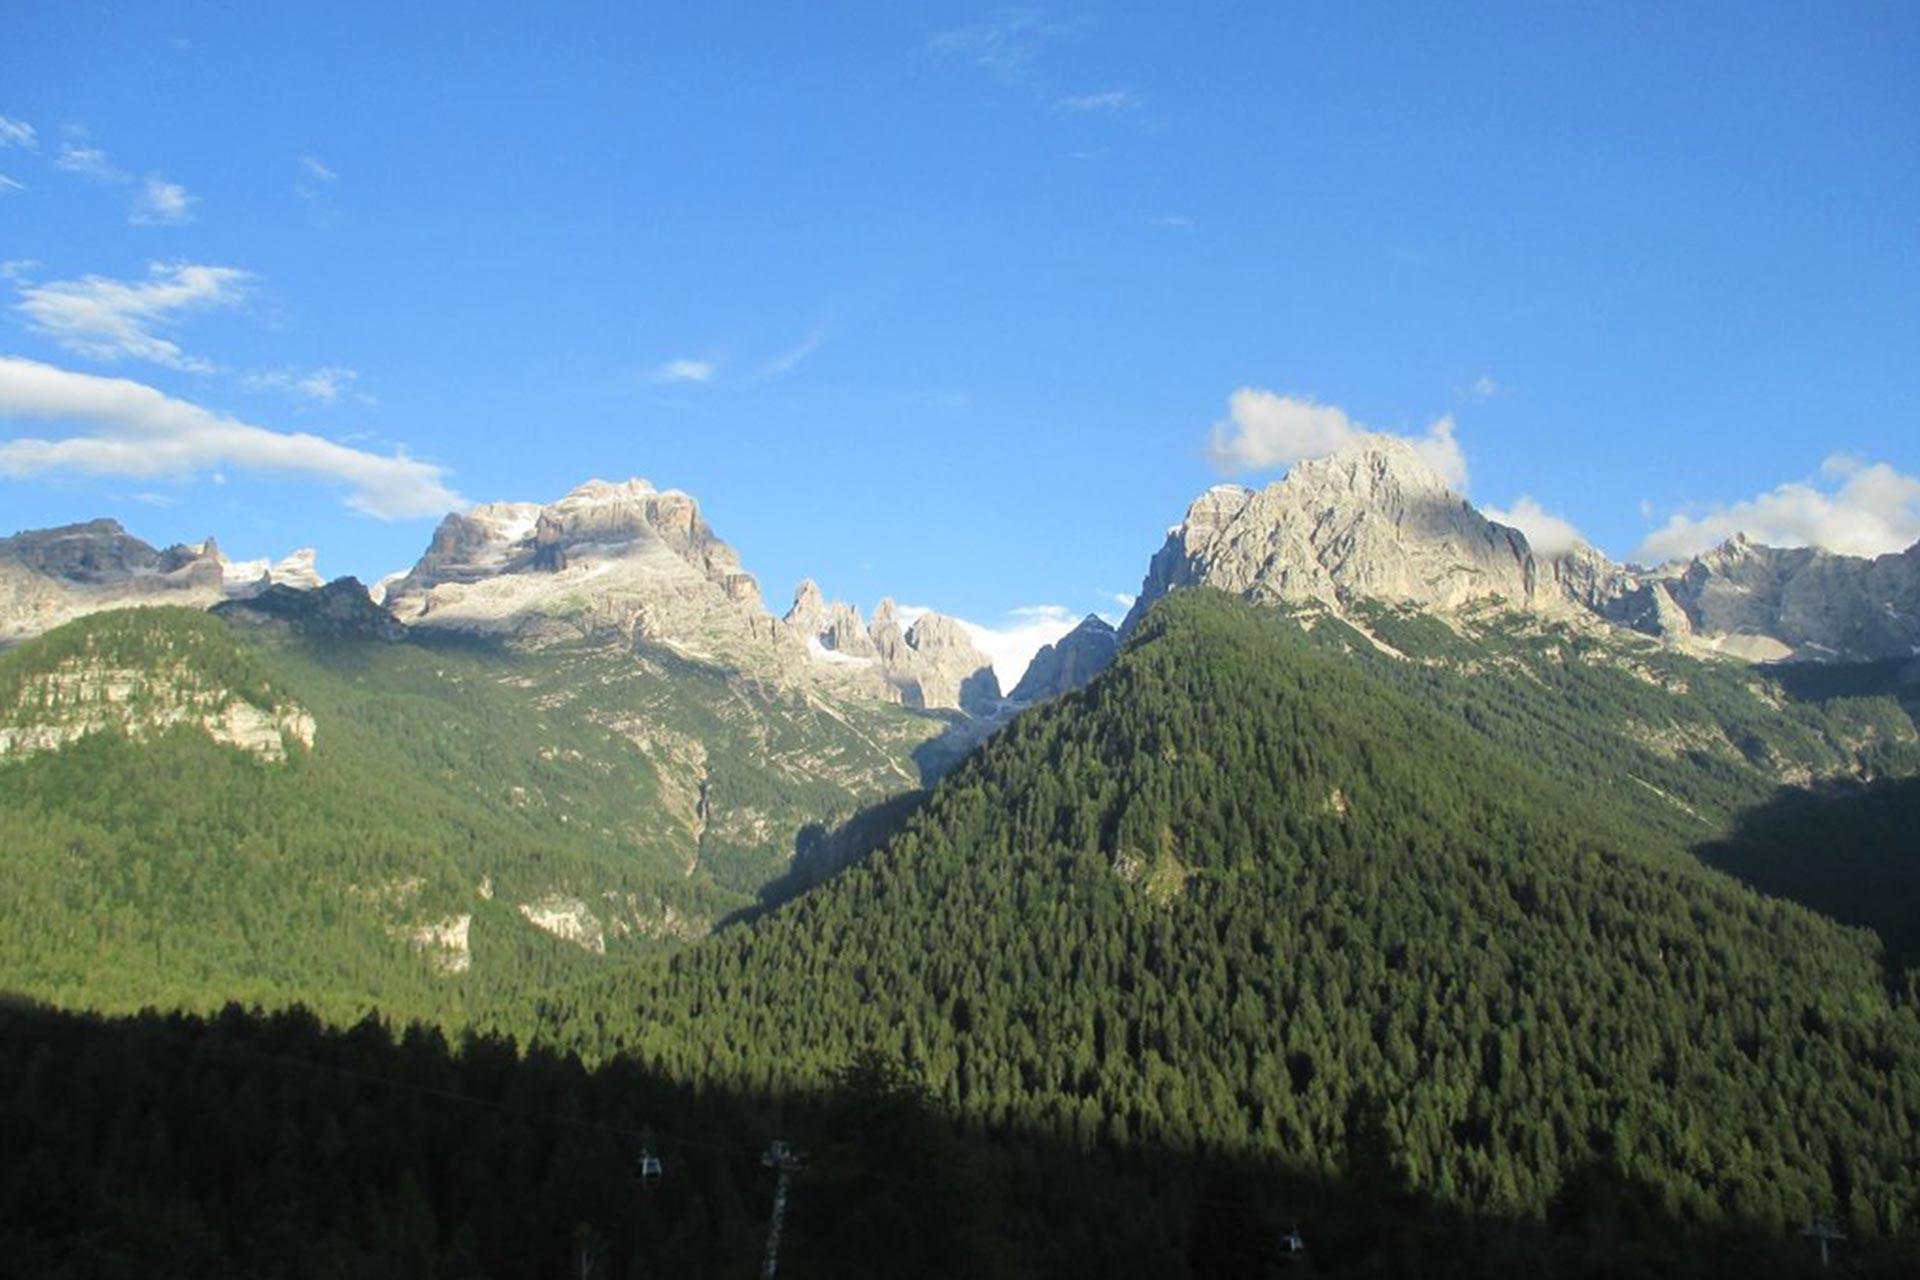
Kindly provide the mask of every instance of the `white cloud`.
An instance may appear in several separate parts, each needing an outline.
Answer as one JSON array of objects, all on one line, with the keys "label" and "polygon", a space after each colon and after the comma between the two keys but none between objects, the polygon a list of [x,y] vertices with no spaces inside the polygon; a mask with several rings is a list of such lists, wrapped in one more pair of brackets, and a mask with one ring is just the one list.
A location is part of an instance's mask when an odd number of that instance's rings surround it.
[{"label": "white cloud", "polygon": [[57,168],[108,182],[122,182],[128,179],[127,174],[112,164],[103,150],[70,142],[64,142],[54,163]]},{"label": "white cloud", "polygon": [[1486,507],[1483,512],[1489,519],[1518,529],[1526,536],[1529,544],[1537,554],[1551,558],[1562,556],[1585,540],[1575,525],[1561,517],[1549,512],[1530,495],[1521,495],[1510,508]]},{"label": "white cloud", "polygon": [[157,175],[151,175],[146,179],[127,220],[134,225],[176,225],[192,220],[192,206],[198,202],[182,185],[168,181]]},{"label": "white cloud", "polygon": [[36,149],[38,144],[37,133],[33,126],[23,121],[0,115],[0,147],[17,147],[29,150]]},{"label": "white cloud", "polygon": [[1003,694],[1011,693],[1039,649],[1055,642],[1079,624],[1080,617],[1059,604],[1018,607],[1011,611],[1002,625],[995,627],[963,621],[962,625],[979,648],[990,658]]},{"label": "white cloud", "polygon": [[1464,398],[1471,401],[1482,402],[1491,399],[1499,394],[1501,390],[1500,384],[1490,375],[1482,374],[1464,391]]},{"label": "white cloud", "polygon": [[936,54],[965,59],[1005,80],[1018,81],[1028,73],[1044,45],[1056,39],[1074,35],[1084,28],[1084,22],[1052,20],[1033,12],[1012,11],[980,24],[935,34],[927,45]]},{"label": "white cloud", "polygon": [[180,313],[238,305],[244,297],[252,275],[236,268],[184,263],[149,263],[147,280],[131,282],[96,276],[41,285],[20,284],[17,308],[32,328],[79,355],[109,361],[128,356],[191,372],[211,372],[213,365],[185,354],[176,343],[154,331]]},{"label": "white cloud", "polygon": [[[1337,406],[1319,403],[1310,397],[1286,395],[1244,386],[1229,396],[1229,417],[1213,427],[1208,454],[1218,470],[1235,473],[1290,466],[1299,461],[1325,456],[1374,434]],[[1469,472],[1465,457],[1455,437],[1455,425],[1450,415],[1437,419],[1423,436],[1402,437],[1449,486],[1464,493]]]},{"label": "white cloud", "polygon": [[824,344],[828,335],[827,321],[823,320],[816,323],[799,344],[769,361],[762,368],[759,375],[762,379],[777,377],[788,373],[808,358]]},{"label": "white cloud", "polygon": [[1695,516],[1676,513],[1643,540],[1633,557],[1645,564],[1698,554],[1742,532],[1756,542],[1777,546],[1813,546],[1844,554],[1870,556],[1903,550],[1920,540],[1920,478],[1900,473],[1886,463],[1870,463],[1848,454],[1834,454],[1823,460],[1818,479],[1785,483],[1763,494]]},{"label": "white cloud", "polygon": [[14,191],[27,189],[23,184],[3,174],[0,174],[0,191]]},{"label": "white cloud", "polygon": [[680,358],[665,362],[652,371],[651,380],[657,383],[668,384],[692,383],[703,384],[710,382],[719,370],[716,362],[689,358]]},{"label": "white cloud", "polygon": [[387,456],[357,450],[311,434],[278,432],[217,413],[131,380],[73,372],[27,359],[0,356],[0,419],[69,424],[83,433],[58,439],[18,438],[0,442],[0,477],[23,478],[57,472],[142,478],[182,477],[208,471],[217,484],[234,468],[305,477],[348,487],[348,506],[384,520],[436,515],[465,505],[464,499],[446,485],[444,468],[399,454]]},{"label": "white cloud", "polygon": [[299,157],[299,164],[306,174],[319,181],[332,182],[337,180],[337,173],[316,156],[309,154]]},{"label": "white cloud", "polygon": [[[1003,694],[1011,692],[1040,648],[1054,642],[1078,625],[1080,617],[1059,604],[1015,607],[997,627],[955,618],[976,646],[989,657]],[[901,604],[896,607],[904,627],[909,627],[930,609],[923,605]]]},{"label": "white cloud", "polygon": [[1054,105],[1060,111],[1071,113],[1101,113],[1131,111],[1141,106],[1141,100],[1134,94],[1125,90],[1112,90],[1101,92],[1063,96],[1056,99]]},{"label": "white cloud", "polygon": [[[241,379],[241,384],[249,390],[270,389],[284,390],[323,404],[332,404],[350,390],[359,377],[358,371],[342,366],[323,366],[309,371],[279,370],[250,374]],[[357,399],[367,403],[370,398],[360,394]]]}]

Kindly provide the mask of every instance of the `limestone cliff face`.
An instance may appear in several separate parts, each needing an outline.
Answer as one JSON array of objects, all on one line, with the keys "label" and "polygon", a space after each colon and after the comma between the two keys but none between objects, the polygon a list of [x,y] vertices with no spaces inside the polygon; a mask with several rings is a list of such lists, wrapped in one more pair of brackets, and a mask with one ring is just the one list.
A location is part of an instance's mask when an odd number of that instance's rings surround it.
[{"label": "limestone cliff face", "polygon": [[117,732],[139,741],[182,725],[196,727],[216,741],[276,762],[286,759],[290,747],[311,748],[315,738],[315,719],[303,708],[288,701],[264,707],[210,682],[188,666],[115,667],[86,654],[63,661],[57,668],[26,678],[6,705],[0,707],[0,761],[53,750],[98,732]]},{"label": "limestone cliff face", "polygon": [[1075,628],[1053,644],[1045,646],[1036,653],[1010,697],[1014,703],[1029,703],[1044,700],[1081,687],[1109,665],[1117,653],[1119,642],[1117,630],[1098,615],[1089,614]]},{"label": "limestone cliff face", "polygon": [[236,562],[228,560],[213,539],[159,549],[128,533],[116,520],[100,519],[79,524],[23,532],[0,540],[0,646],[12,644],[84,615],[130,606],[165,605],[206,608],[228,599],[244,598],[277,585],[307,588],[320,586],[313,550],[302,550],[274,564],[265,560]]},{"label": "limestone cliff face", "polygon": [[1583,543],[1554,558],[1537,555],[1520,532],[1488,519],[1447,488],[1409,445],[1375,435],[1321,459],[1303,462],[1263,491],[1222,485],[1197,498],[1153,560],[1122,632],[1130,631],[1154,600],[1179,586],[1208,585],[1252,598],[1319,606],[1340,614],[1357,601],[1376,601],[1444,614],[1478,605],[1498,605],[1573,622],[1615,626],[1650,635],[1687,650],[1753,660],[1873,660],[1920,653],[1920,546],[1870,560],[1811,549],[1772,549],[1738,538],[1700,556],[1650,570],[1617,564]]},{"label": "limestone cliff face", "polygon": [[1647,584],[1664,592],[1684,619],[1684,633],[1703,638],[1716,647],[1752,657],[1843,658],[1885,659],[1920,652],[1920,543],[1900,553],[1868,558],[1839,555],[1813,548],[1770,548],[1738,537],[1698,557],[1641,576]]},{"label": "limestone cliff face", "polygon": [[891,602],[884,602],[868,625],[850,605],[828,602],[813,582],[803,582],[784,621],[775,622],[735,551],[713,533],[690,496],[631,479],[623,483],[589,482],[553,504],[497,503],[446,517],[413,570],[387,586],[382,601],[409,628],[494,632],[531,641],[610,632],[729,666],[752,678],[783,686],[803,686],[931,708],[958,708],[979,713],[998,705],[999,691],[989,663],[954,621],[929,613],[907,627]]},{"label": "limestone cliff face", "polygon": [[16,642],[86,614],[133,605],[170,603],[203,608],[225,597],[222,559],[211,539],[200,546],[181,545],[160,550],[127,533],[116,520],[102,519],[50,529],[27,531],[0,540],[0,645]]},{"label": "limestone cliff face", "polygon": [[1122,632],[1129,632],[1153,601],[1177,586],[1210,585],[1255,599],[1318,604],[1339,612],[1360,599],[1442,610],[1498,600],[1522,608],[1557,608],[1559,593],[1542,589],[1538,566],[1523,535],[1484,517],[1445,485],[1410,445],[1392,437],[1374,436],[1329,456],[1297,464],[1285,478],[1257,492],[1234,486],[1219,486],[1198,499],[1155,557]]},{"label": "limestone cliff face", "polygon": [[213,612],[229,621],[336,639],[361,639],[397,642],[406,639],[407,629],[389,611],[373,601],[367,589],[355,578],[345,576],[314,590],[274,584],[250,597],[227,601],[215,606]]},{"label": "limestone cliff face", "polygon": [[849,604],[827,601],[810,578],[799,584],[792,607],[782,620],[784,629],[800,637],[815,661],[849,681],[864,677],[868,686],[912,707],[959,708],[976,715],[990,715],[1001,702],[1001,691],[989,657],[976,646],[961,623],[937,612],[922,613],[908,627],[892,599],[882,599],[871,622],[863,622],[857,609]]},{"label": "limestone cliff face", "polygon": [[667,643],[696,656],[739,661],[751,655],[770,656],[777,637],[752,576],[743,571],[736,553],[714,534],[691,497],[635,479],[618,484],[592,480],[553,504],[494,503],[446,517],[419,563],[384,592],[384,604],[409,626],[512,634],[528,638],[619,630],[638,641]]}]

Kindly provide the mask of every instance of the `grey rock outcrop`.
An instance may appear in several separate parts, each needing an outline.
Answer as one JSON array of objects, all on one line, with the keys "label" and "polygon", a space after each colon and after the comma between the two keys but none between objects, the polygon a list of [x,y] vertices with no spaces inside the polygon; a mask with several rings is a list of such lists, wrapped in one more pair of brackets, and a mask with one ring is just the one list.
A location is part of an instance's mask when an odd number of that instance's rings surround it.
[{"label": "grey rock outcrop", "polygon": [[1118,631],[1098,615],[1089,614],[1071,631],[1052,644],[1042,647],[1031,660],[1026,671],[1009,697],[1014,703],[1030,703],[1044,700],[1083,686],[1112,663],[1119,646]]},{"label": "grey rock outcrop", "polygon": [[532,638],[618,630],[640,641],[672,644],[696,656],[737,660],[776,641],[754,579],[741,568],[737,554],[713,533],[690,496],[636,479],[617,484],[592,480],[553,504],[497,503],[446,516],[419,562],[384,592],[384,604],[409,626],[520,635]]},{"label": "grey rock outcrop", "polygon": [[1654,634],[1690,637],[1719,651],[1754,659],[1851,660],[1895,658],[1920,652],[1920,542],[1902,552],[1869,558],[1841,555],[1814,548],[1773,548],[1739,536],[1699,556],[1636,574],[1638,585],[1670,602],[1663,616],[1636,628]]},{"label": "grey rock outcrop", "polygon": [[881,600],[870,622],[863,623],[857,608],[842,602],[828,602],[812,579],[801,582],[783,625],[801,638],[815,661],[848,673],[863,672],[878,678],[893,697],[911,707],[958,708],[975,715],[990,715],[1001,703],[1001,691],[989,657],[977,648],[962,623],[933,611],[919,615],[910,626],[905,625],[897,605],[890,598]]},{"label": "grey rock outcrop", "polygon": [[1478,605],[1498,605],[1578,623],[1607,624],[1656,637],[1683,649],[1751,660],[1872,660],[1920,653],[1920,546],[1868,560],[1809,548],[1773,549],[1738,538],[1700,556],[1652,569],[1617,564],[1584,543],[1554,557],[1536,555],[1521,532],[1488,519],[1448,488],[1409,445],[1391,437],[1371,436],[1324,458],[1301,463],[1263,491],[1220,485],[1195,501],[1154,559],[1121,634],[1131,631],[1155,599],[1180,586],[1210,585],[1255,599],[1320,606],[1339,614],[1363,599],[1443,613]]},{"label": "grey rock outcrop", "polygon": [[113,519],[98,520],[43,530],[27,531],[0,540],[0,645],[16,642],[88,613],[133,605],[168,604],[205,607],[225,597],[222,557],[212,539],[198,546],[182,544],[160,550],[132,535]]},{"label": "grey rock outcrop", "polygon": [[251,596],[214,605],[213,612],[227,620],[261,626],[278,627],[305,635],[398,642],[406,639],[406,627],[390,612],[374,601],[363,584],[349,575],[312,590],[274,584]]},{"label": "grey rock outcrop", "polygon": [[1176,587],[1205,584],[1270,602],[1319,604],[1340,613],[1360,599],[1441,610],[1497,600],[1522,608],[1555,608],[1564,597],[1541,584],[1539,568],[1523,534],[1485,518],[1445,485],[1410,445],[1393,437],[1373,436],[1329,456],[1299,463],[1281,480],[1260,491],[1220,485],[1198,499],[1153,560],[1138,598],[1120,631],[1128,634],[1155,600]]}]

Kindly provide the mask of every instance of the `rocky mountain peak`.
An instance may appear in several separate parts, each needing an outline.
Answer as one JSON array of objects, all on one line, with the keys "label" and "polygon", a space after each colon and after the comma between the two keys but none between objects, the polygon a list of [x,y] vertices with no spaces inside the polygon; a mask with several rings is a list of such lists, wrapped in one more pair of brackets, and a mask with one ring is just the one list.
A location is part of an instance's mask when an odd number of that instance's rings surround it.
[{"label": "rocky mountain peak", "polygon": [[491,503],[447,516],[414,569],[389,586],[385,599],[400,617],[420,624],[483,630],[539,630],[564,617],[591,626],[606,626],[656,638],[724,638],[726,648],[771,634],[754,579],[742,570],[737,554],[711,531],[691,496],[637,478],[617,483],[592,479],[551,504]]},{"label": "rocky mountain peak", "polygon": [[1234,486],[1218,486],[1198,498],[1152,562],[1139,597],[1122,630],[1129,631],[1155,599],[1176,587],[1205,584],[1260,599],[1317,604],[1343,613],[1354,600],[1377,600],[1420,607],[1453,608],[1499,599],[1517,607],[1542,607],[1536,564],[1523,534],[1488,520],[1454,493],[1409,443],[1389,437],[1369,436],[1325,457],[1298,463],[1280,480],[1257,492]]},{"label": "rocky mountain peak", "polygon": [[797,586],[792,604],[783,619],[784,623],[805,635],[818,636],[827,629],[829,616],[827,602],[817,583],[811,578],[806,578]]},{"label": "rocky mountain peak", "polygon": [[161,550],[128,533],[117,520],[103,518],[49,529],[24,531],[0,540],[0,645],[18,641],[80,616],[110,608],[157,603],[204,607],[224,598],[226,581],[218,548],[210,538],[199,545],[180,544]]},{"label": "rocky mountain peak", "polygon": [[1043,700],[1082,686],[1110,664],[1118,651],[1119,635],[1116,629],[1097,614],[1088,614],[1075,628],[1052,644],[1043,647],[1034,655],[1021,679],[1009,697],[1014,703],[1029,703]]},{"label": "rocky mountain peak", "polygon": [[255,625],[276,626],[307,635],[397,642],[406,639],[406,630],[396,617],[372,599],[368,590],[358,579],[347,575],[317,588],[301,588],[274,583],[256,594],[216,605],[212,612],[227,619]]}]

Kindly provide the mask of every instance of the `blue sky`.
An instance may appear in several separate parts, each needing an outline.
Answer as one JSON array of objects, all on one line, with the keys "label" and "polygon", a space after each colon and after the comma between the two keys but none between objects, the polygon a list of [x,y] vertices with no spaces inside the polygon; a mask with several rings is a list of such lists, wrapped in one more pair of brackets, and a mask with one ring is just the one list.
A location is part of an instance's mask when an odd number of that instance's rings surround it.
[{"label": "blue sky", "polygon": [[884,593],[1000,627],[1021,609],[1112,610],[1192,496],[1225,478],[1263,484],[1304,453],[1363,428],[1452,442],[1474,501],[1519,516],[1552,540],[1556,515],[1613,555],[1668,554],[1745,527],[1772,539],[1883,551],[1920,533],[1920,6],[1898,5],[1302,6],[500,5],[112,5],[15,1],[0,59],[0,523],[8,530],[111,514],[154,542],[217,535],[236,557],[318,546],[322,570],[376,577],[415,558],[446,501],[554,498],[592,475],[688,489],[780,607],[803,574],[866,607]]}]

